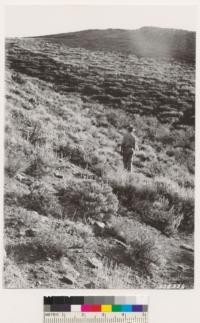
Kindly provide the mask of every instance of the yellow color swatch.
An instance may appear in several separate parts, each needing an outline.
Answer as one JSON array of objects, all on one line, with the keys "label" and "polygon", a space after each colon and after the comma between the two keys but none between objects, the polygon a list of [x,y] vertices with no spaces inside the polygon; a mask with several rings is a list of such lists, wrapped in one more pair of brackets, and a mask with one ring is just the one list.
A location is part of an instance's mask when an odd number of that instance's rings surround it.
[{"label": "yellow color swatch", "polygon": [[101,312],[112,312],[112,305],[101,305]]}]

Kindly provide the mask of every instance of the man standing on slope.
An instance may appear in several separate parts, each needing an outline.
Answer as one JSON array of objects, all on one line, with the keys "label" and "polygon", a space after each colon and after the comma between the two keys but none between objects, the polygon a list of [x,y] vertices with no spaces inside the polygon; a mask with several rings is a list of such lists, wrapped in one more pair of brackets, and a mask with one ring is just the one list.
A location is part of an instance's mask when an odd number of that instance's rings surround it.
[{"label": "man standing on slope", "polygon": [[127,133],[124,135],[121,146],[121,153],[123,157],[123,159],[124,169],[125,169],[130,172],[132,171],[132,161],[134,152],[136,149],[136,139],[134,135],[133,136],[134,129],[132,125],[129,125],[127,129]]}]

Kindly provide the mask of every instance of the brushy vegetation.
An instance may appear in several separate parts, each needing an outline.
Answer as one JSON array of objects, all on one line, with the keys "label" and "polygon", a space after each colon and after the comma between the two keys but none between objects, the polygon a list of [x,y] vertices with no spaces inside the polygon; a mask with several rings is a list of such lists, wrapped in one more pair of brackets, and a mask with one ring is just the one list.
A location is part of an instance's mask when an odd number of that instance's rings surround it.
[{"label": "brushy vegetation", "polygon": [[47,215],[45,216],[51,215],[57,217],[62,217],[62,208],[59,203],[58,199],[55,195],[55,191],[52,191],[52,190],[51,186],[50,188],[46,185],[43,183],[34,183],[30,188],[30,193],[27,195],[26,200],[26,208],[36,211],[40,214]]},{"label": "brushy vegetation", "polygon": [[104,261],[102,268],[98,268],[95,273],[97,278],[97,286],[98,288],[109,289],[115,289],[116,287],[120,289],[121,288],[130,288],[129,282],[132,277],[131,276],[131,269],[126,267],[127,268],[120,268],[116,263],[108,262]]},{"label": "brushy vegetation", "polygon": [[70,249],[74,247],[77,248],[83,248],[84,244],[84,240],[80,236],[74,235],[72,240],[70,234],[67,234],[64,227],[59,227],[57,228],[53,227],[49,230],[50,229],[46,230],[40,232],[37,237],[33,239],[34,240],[30,243],[32,244],[34,248],[38,249],[38,252],[42,252],[46,257],[57,258],[59,259],[64,256],[67,256]]},{"label": "brushy vegetation", "polygon": [[[179,263],[173,255],[181,253],[179,245],[187,239],[191,241],[194,228],[194,69],[192,64],[173,61],[139,58],[133,55],[123,55],[111,53],[90,52],[86,50],[70,48],[38,39],[18,39],[7,41],[5,152],[5,248],[7,253],[4,282],[6,287],[38,287],[42,279],[42,287],[69,287],[63,284],[63,275],[68,275],[69,267],[72,272],[78,272],[75,287],[124,288],[157,287],[162,282],[177,282],[171,269],[171,261],[175,270]],[[129,122],[133,124],[136,131],[138,149],[133,160],[133,173],[129,174],[122,169],[122,158],[120,154],[120,145],[125,128]],[[190,268],[186,267],[182,281],[189,281],[188,286],[192,286],[193,282],[191,276],[187,277]],[[33,278],[40,276],[43,269],[47,274],[40,278]],[[60,274],[60,260],[65,264]],[[186,259],[184,266],[188,264]]]},{"label": "brushy vegetation", "polygon": [[179,227],[188,232],[192,232],[194,228],[194,200],[193,191],[190,189],[181,187],[175,182],[164,177],[156,177],[152,180],[148,179],[143,176],[134,174],[130,174],[124,171],[119,171],[116,173],[110,173],[108,176],[108,180],[111,184],[114,191],[123,203],[125,205],[129,207],[129,209],[140,215],[142,221],[155,227],[159,230],[168,235],[176,233]]},{"label": "brushy vegetation", "polygon": [[124,255],[129,263],[131,267],[136,268],[145,274],[152,275],[156,267],[161,270],[165,263],[164,259],[161,255],[159,246],[158,241],[158,236],[149,231],[147,226],[141,224],[135,220],[128,219],[124,219],[124,217],[112,217],[111,222],[111,227],[110,229],[118,239],[123,238],[124,242],[126,243],[126,247],[124,251]]},{"label": "brushy vegetation", "polygon": [[111,215],[116,214],[118,209],[118,200],[116,196],[112,192],[112,188],[105,184],[96,182],[96,181],[88,179],[84,180],[72,180],[66,183],[65,188],[59,192],[60,201],[64,208],[64,213],[66,213],[66,216],[70,216],[73,218],[81,218],[85,220],[92,218],[94,219],[108,221]]}]

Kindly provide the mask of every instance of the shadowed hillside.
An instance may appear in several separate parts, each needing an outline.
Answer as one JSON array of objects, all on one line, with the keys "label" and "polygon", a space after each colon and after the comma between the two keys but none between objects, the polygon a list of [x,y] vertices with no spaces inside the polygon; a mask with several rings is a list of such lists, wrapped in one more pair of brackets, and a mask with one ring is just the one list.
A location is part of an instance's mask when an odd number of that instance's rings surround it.
[{"label": "shadowed hillside", "polygon": [[[141,57],[128,53],[92,50],[67,46],[60,35],[59,41],[45,38],[7,39],[6,44],[6,59],[5,186],[5,263],[4,283],[6,287],[50,288],[162,288],[169,284],[174,288],[187,288],[193,286],[193,261],[194,199],[194,166],[195,75],[194,64],[182,61]],[[134,124],[139,148],[133,159],[133,174],[123,170],[120,146],[125,127],[130,123]]]},{"label": "shadowed hillside", "polygon": [[44,36],[41,38],[54,42],[64,44],[70,47],[80,47],[91,50],[117,51],[119,52],[133,54],[140,57],[150,57],[154,58],[158,57],[173,58],[179,60],[186,60],[191,62],[195,62],[195,32],[192,32],[181,30],[160,28],[156,27],[143,27],[137,30],[110,29],[104,30],[88,30],[63,34]]}]

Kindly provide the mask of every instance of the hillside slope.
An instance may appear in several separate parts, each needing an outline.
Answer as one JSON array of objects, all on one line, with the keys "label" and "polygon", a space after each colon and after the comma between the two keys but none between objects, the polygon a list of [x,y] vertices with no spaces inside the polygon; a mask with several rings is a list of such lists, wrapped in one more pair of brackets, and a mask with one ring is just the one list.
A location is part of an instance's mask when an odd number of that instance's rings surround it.
[{"label": "hillside slope", "polygon": [[195,83],[194,64],[189,64],[179,63],[173,60],[158,60],[139,58],[133,55],[123,55],[115,53],[89,52],[83,49],[75,49],[52,43],[41,40],[29,39],[31,40],[21,40],[22,46],[13,46],[12,40],[8,45],[9,50],[8,57],[9,65],[11,69],[29,76],[36,77],[44,81],[52,82],[53,88],[63,94],[68,93],[78,93],[87,100],[104,104],[110,107],[120,108],[133,114],[137,113],[145,115],[152,115],[157,117],[161,121],[173,123],[180,120],[181,125],[185,124],[194,125],[195,103]]},{"label": "hillside slope", "polygon": [[142,27],[142,28],[135,30],[112,29],[100,30],[87,30],[62,34],[43,36],[40,38],[50,41],[66,45],[70,47],[79,47],[96,51],[96,50],[113,51],[121,52],[127,54],[127,53],[136,55],[140,57],[150,57],[155,58],[160,57],[171,58],[193,62],[195,61],[195,32],[192,32],[181,30],[153,27]]},{"label": "hillside slope", "polygon": [[[40,39],[24,39],[6,40],[6,136],[5,147],[6,151],[5,174],[5,248],[6,252],[4,281],[5,287],[43,288],[47,287],[80,288],[155,288],[173,284],[173,288],[180,287],[187,288],[193,286],[193,245],[194,209],[194,65],[165,60],[160,61],[115,53],[92,52],[88,50],[74,48]],[[135,126],[139,149],[133,159],[134,170],[131,175],[122,169],[122,158],[119,153],[119,147],[125,127],[131,122]]]}]

